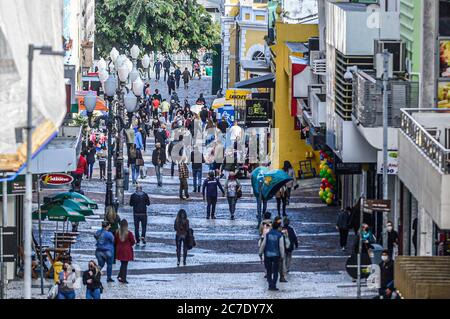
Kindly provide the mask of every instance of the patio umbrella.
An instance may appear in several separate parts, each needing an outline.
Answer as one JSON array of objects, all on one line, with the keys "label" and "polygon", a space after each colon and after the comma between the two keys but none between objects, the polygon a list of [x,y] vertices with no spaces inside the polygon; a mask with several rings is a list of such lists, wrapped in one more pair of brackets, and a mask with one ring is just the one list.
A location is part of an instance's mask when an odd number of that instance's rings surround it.
[{"label": "patio umbrella", "polygon": [[65,199],[62,203],[63,206],[70,208],[77,212],[78,212],[84,216],[89,216],[94,215],[94,214],[93,210],[84,204],[71,199]]},{"label": "patio umbrella", "polygon": [[262,189],[262,195],[264,199],[269,200],[277,193],[279,189],[289,182],[293,180],[287,173],[280,169],[273,170],[264,173],[264,183]]},{"label": "patio umbrella", "polygon": [[[46,209],[41,209],[41,215],[42,219],[46,218],[50,221],[58,221],[56,222],[63,221],[78,222],[85,221],[85,217],[82,214],[62,205],[54,205]],[[38,219],[38,210],[32,213],[33,219]]]},{"label": "patio umbrella", "polygon": [[64,192],[56,195],[51,198],[51,202],[57,199],[70,199],[80,203],[83,205],[88,207],[92,209],[98,209],[98,207],[97,203],[86,196],[76,192]]}]

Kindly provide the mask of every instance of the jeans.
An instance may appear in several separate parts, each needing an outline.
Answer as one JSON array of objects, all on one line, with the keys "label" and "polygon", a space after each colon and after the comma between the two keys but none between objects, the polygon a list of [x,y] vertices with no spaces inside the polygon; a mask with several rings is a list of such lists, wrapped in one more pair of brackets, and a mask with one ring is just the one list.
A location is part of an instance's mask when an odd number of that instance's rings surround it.
[{"label": "jeans", "polygon": [[104,161],[99,161],[100,173],[100,179],[105,178],[106,176],[106,162]]},{"label": "jeans", "polygon": [[207,217],[209,218],[210,216],[214,217],[215,216],[215,212],[217,200],[217,197],[207,197]]},{"label": "jeans", "polygon": [[289,205],[291,194],[292,189],[291,187],[287,187],[287,205]]},{"label": "jeans", "polygon": [[277,208],[278,216],[280,216],[280,212],[281,204],[282,202],[282,206],[283,216],[286,216],[286,210],[287,198],[283,196],[284,197],[278,198],[276,198],[277,204]]},{"label": "jeans", "polygon": [[68,292],[59,291],[57,297],[57,299],[75,299],[75,292],[73,291],[66,291]]},{"label": "jeans", "polygon": [[286,272],[285,274],[290,271],[290,269],[292,262],[292,252],[286,252],[285,255],[285,262]]},{"label": "jeans", "polygon": [[94,163],[88,163],[88,177],[91,179],[92,178]]},{"label": "jeans", "polygon": [[236,207],[236,197],[234,196],[232,197],[227,197],[228,202],[229,206],[230,213],[233,218],[235,213]]},{"label": "jeans", "polygon": [[[170,69],[164,69],[164,81],[166,81],[169,76],[170,72]],[[170,96],[170,93],[169,94]]]},{"label": "jeans", "polygon": [[280,261],[280,257],[266,257],[267,261],[267,280],[269,285],[269,289],[271,289],[276,288],[276,284],[278,279],[279,265]]},{"label": "jeans", "polygon": [[156,164],[155,169],[157,180],[157,182],[158,186],[162,186],[162,179],[161,166],[157,165]]},{"label": "jeans", "polygon": [[121,261],[121,264],[118,276],[118,278],[120,278],[124,281],[126,281],[127,273],[128,261]]},{"label": "jeans", "polygon": [[185,90],[188,89],[188,83],[190,82],[184,82],[184,88]]},{"label": "jeans", "polygon": [[184,179],[180,179],[180,183],[179,196],[181,198],[183,197],[183,193],[186,198],[189,198],[188,189],[188,182],[186,178],[182,178]]},{"label": "jeans", "polygon": [[279,263],[279,270],[280,278],[285,278],[287,274],[286,258],[280,258]]},{"label": "jeans", "polygon": [[180,82],[180,78],[175,78],[176,86],[177,89],[179,89]]},{"label": "jeans", "polygon": [[267,200],[262,199],[262,212],[261,209],[261,202],[258,196],[257,199],[257,211],[258,225],[260,225],[262,220],[262,216],[263,216],[267,209]]},{"label": "jeans", "polygon": [[174,171],[176,163],[173,161],[171,163],[171,174],[172,178],[174,175]]},{"label": "jeans", "polygon": [[96,250],[95,255],[97,259],[100,270],[104,267],[105,263],[107,264],[107,279],[112,279],[112,267],[113,263],[114,255],[113,251],[108,250],[106,251]]},{"label": "jeans", "polygon": [[186,237],[184,236],[179,236],[177,234],[175,239],[176,241],[176,248],[177,258],[178,262],[180,262],[181,254],[181,245],[183,245],[183,262],[186,262],[187,252]]},{"label": "jeans", "polygon": [[160,70],[156,70],[155,72],[156,76],[156,80],[159,80],[160,78]]},{"label": "jeans", "polygon": [[340,247],[346,247],[347,245],[347,241],[349,230],[347,229],[339,229],[340,241]]},{"label": "jeans", "polygon": [[[140,242],[140,238],[145,238],[146,231],[147,225],[147,215],[145,214],[141,214],[143,215],[134,215],[134,222],[135,230],[136,242],[138,243]],[[142,226],[142,232],[140,237],[139,235],[139,229],[140,223]]]},{"label": "jeans", "polygon": [[131,163],[132,178],[132,182],[135,183],[137,182],[137,177],[138,179],[140,167],[138,165],[132,164]]},{"label": "jeans", "polygon": [[87,289],[86,290],[86,299],[101,299],[101,297],[100,288],[97,288],[93,290]]},{"label": "jeans", "polygon": [[194,192],[198,191],[199,193],[202,182],[202,169],[193,169],[192,174],[193,172],[193,180]]}]

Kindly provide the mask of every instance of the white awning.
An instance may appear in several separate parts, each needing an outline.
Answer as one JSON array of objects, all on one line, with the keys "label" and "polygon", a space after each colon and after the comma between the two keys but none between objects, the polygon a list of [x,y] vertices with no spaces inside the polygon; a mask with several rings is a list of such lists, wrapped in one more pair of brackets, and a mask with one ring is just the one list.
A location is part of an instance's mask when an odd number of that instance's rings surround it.
[{"label": "white awning", "polygon": [[[33,44],[37,46],[47,45],[59,52],[62,48],[61,40],[62,24],[62,1],[56,0],[0,0],[0,99],[2,114],[0,121],[1,132],[0,139],[0,171],[18,171],[26,162],[26,133],[21,140],[17,130],[26,127],[28,66],[28,45]],[[63,63],[63,57],[55,56],[41,55],[36,50],[33,65],[33,153],[35,153],[52,138],[54,137],[66,113],[65,98],[65,85]]]}]

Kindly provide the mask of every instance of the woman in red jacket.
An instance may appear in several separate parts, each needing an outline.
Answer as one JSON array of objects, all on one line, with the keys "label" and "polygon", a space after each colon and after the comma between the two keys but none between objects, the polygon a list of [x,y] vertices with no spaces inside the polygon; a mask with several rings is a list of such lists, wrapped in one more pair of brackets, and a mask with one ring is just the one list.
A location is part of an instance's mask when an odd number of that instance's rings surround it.
[{"label": "woman in red jacket", "polygon": [[128,283],[126,279],[127,273],[128,262],[133,260],[134,256],[133,247],[135,243],[135,239],[133,233],[128,230],[128,224],[127,220],[123,219],[120,223],[120,227],[117,231],[115,236],[116,250],[116,259],[121,261],[121,265],[120,270],[118,276],[118,281],[124,283]]}]

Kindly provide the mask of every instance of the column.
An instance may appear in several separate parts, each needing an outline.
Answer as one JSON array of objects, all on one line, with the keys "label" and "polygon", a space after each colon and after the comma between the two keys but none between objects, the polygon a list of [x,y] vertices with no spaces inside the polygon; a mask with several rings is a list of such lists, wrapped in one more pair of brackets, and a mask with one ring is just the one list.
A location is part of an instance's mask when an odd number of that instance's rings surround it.
[{"label": "column", "polygon": [[418,256],[431,256],[433,249],[433,221],[431,217],[419,203],[418,216]]}]

